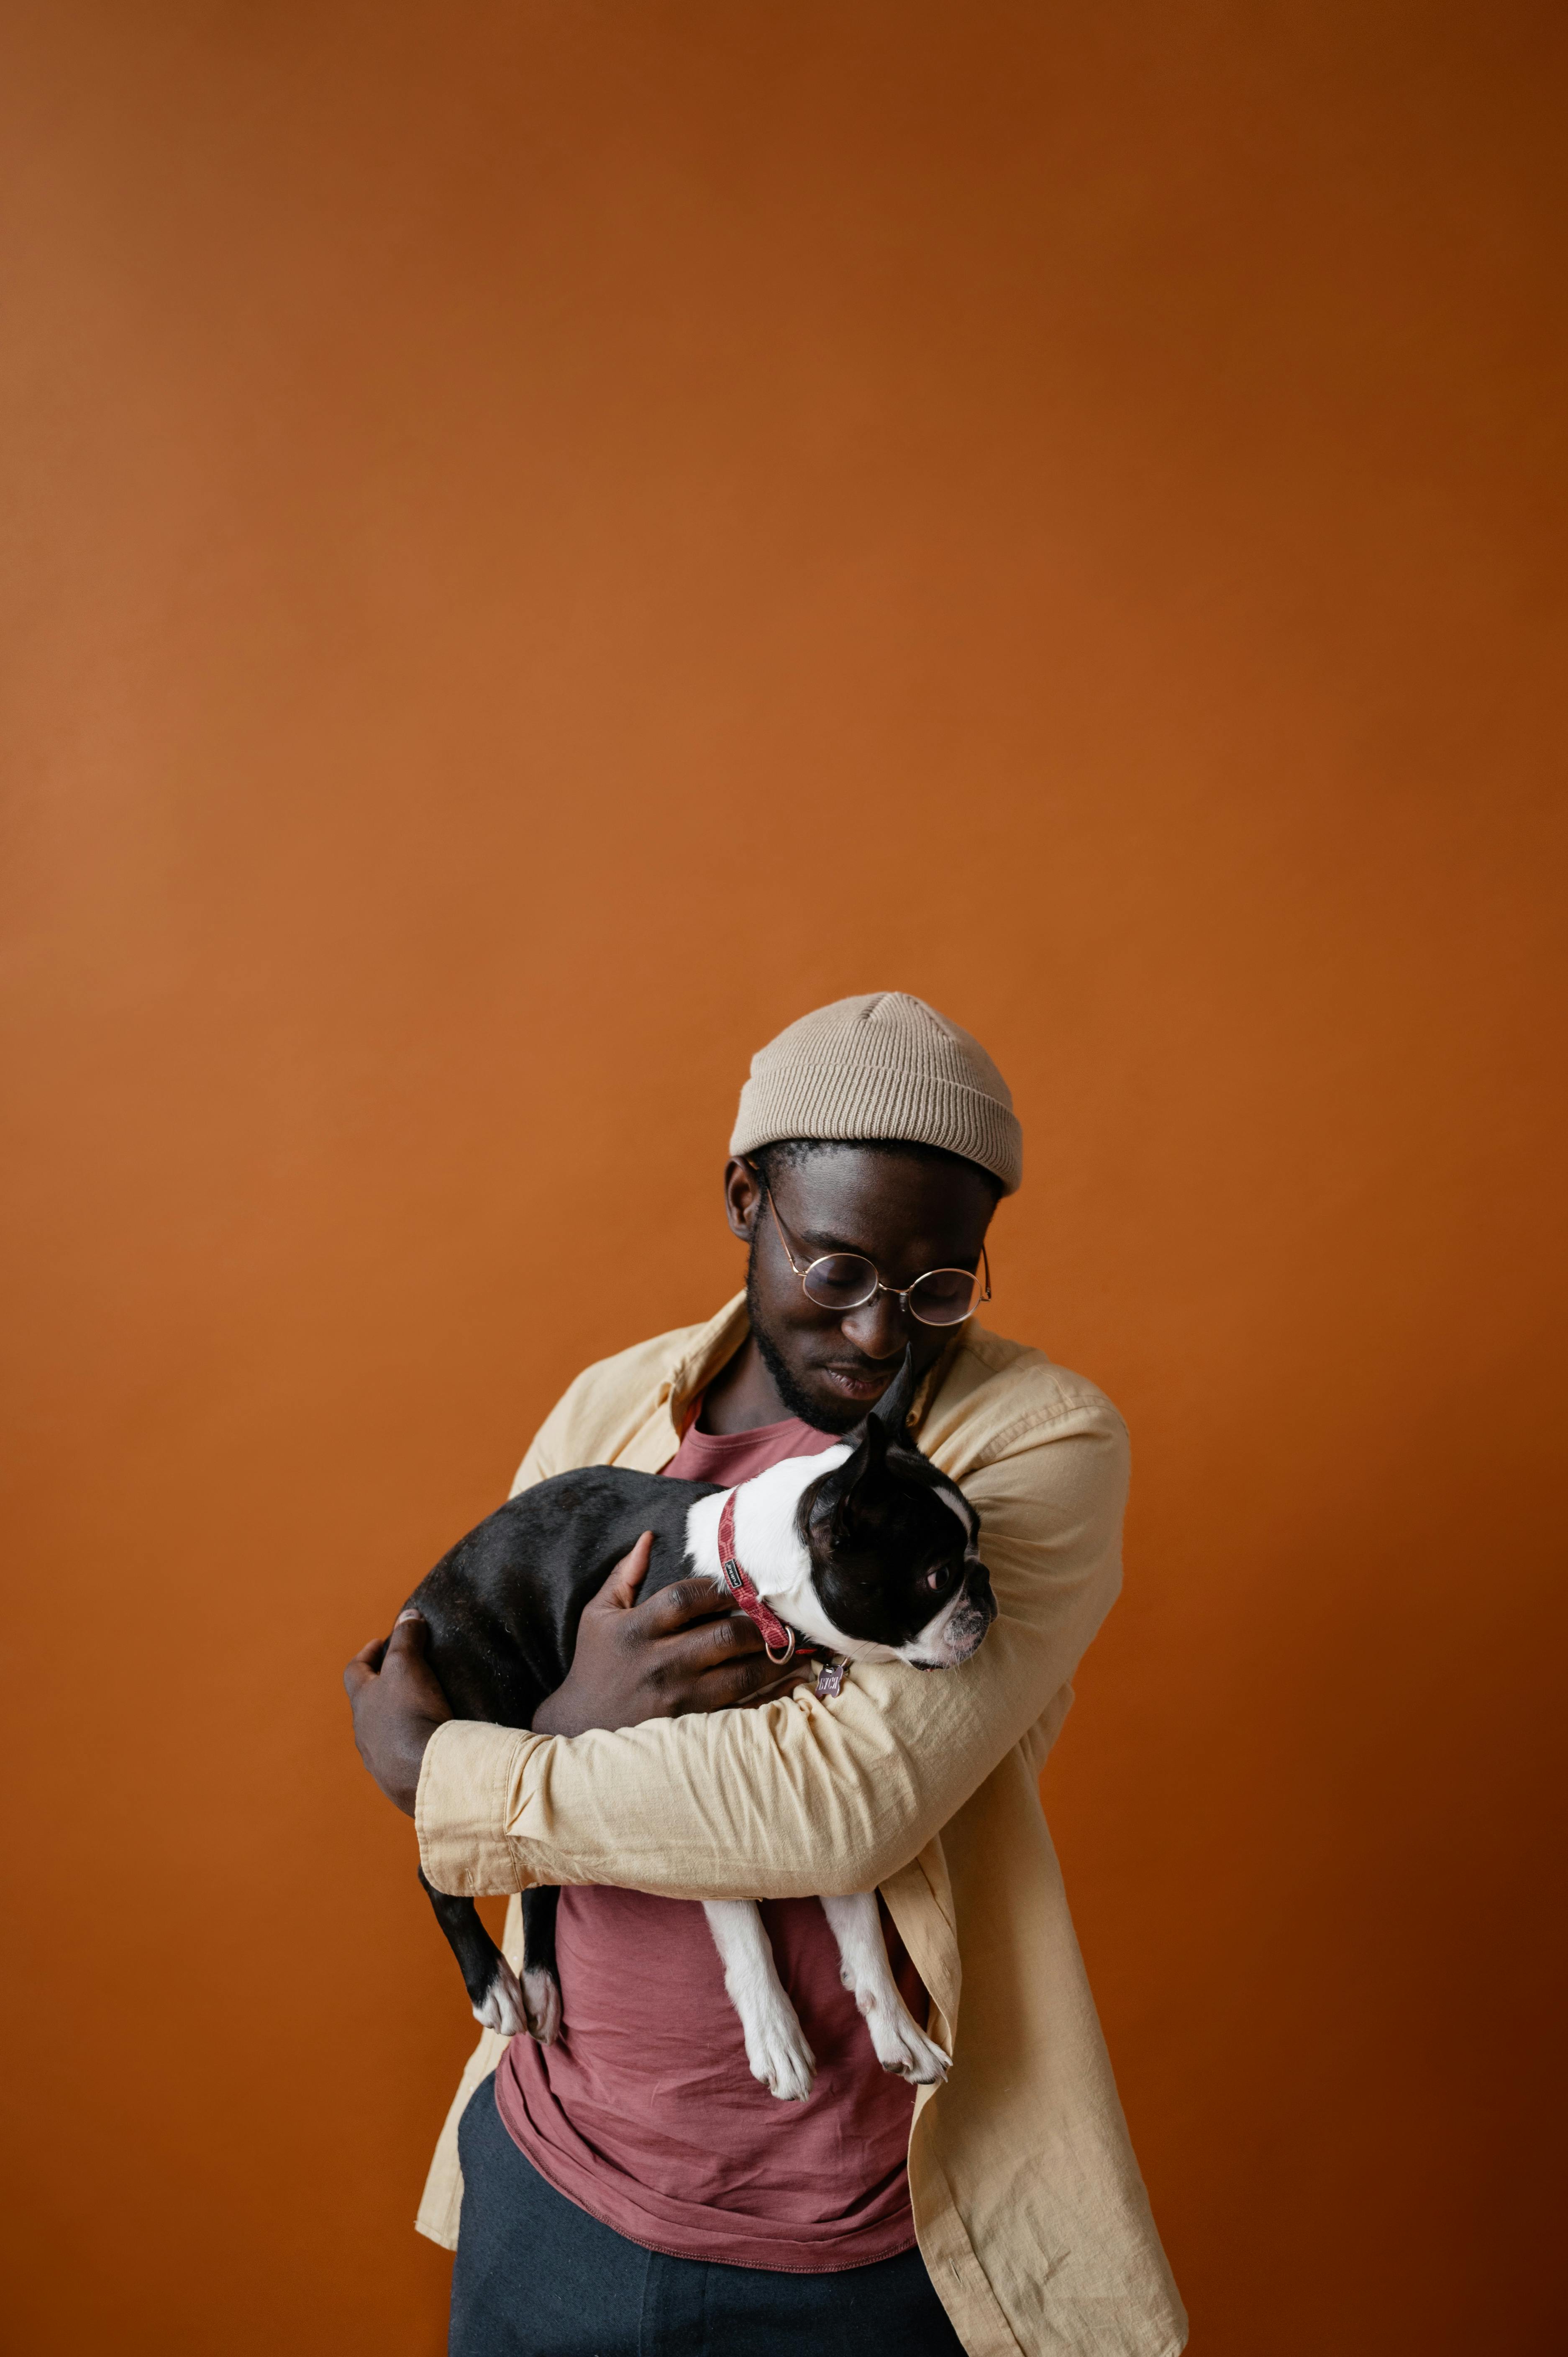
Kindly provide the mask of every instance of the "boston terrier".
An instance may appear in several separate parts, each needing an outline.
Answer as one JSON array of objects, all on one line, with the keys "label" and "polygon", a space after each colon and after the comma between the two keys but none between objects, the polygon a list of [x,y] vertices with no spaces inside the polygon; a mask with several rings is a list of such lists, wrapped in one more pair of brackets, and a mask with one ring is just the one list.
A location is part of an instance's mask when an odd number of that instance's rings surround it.
[{"label": "boston terrier", "polygon": [[[824,1656],[817,1693],[835,1695],[848,1663],[899,1661],[925,1672],[957,1667],[977,1650],[997,1611],[988,1574],[977,1553],[979,1518],[961,1492],[912,1443],[905,1426],[916,1383],[908,1353],[899,1372],[864,1421],[831,1450],[783,1461],[731,1490],[607,1466],[564,1473],[529,1488],[479,1524],[435,1567],[409,1599],[429,1624],[429,1658],[456,1716],[523,1728],[568,1673],[582,1609],[645,1529],[655,1535],[644,1596],[696,1572],[755,1620],[779,1666],[808,1652]],[[523,1893],[524,1968],[521,1986],[483,1927],[472,1900],[437,1893],[420,1875],[460,1966],[476,2018],[491,2029],[553,2042],[563,2019],[554,1947],[557,1889],[539,1887]],[[755,1901],[704,1902],[753,2075],[778,2098],[805,2100],[811,2089],[815,2061],[779,1974]],[[822,1900],[839,1949],[843,1979],[864,2016],[880,2064],[918,2085],[944,2079],[950,2059],[908,2017],[890,1972],[875,1892]]]}]

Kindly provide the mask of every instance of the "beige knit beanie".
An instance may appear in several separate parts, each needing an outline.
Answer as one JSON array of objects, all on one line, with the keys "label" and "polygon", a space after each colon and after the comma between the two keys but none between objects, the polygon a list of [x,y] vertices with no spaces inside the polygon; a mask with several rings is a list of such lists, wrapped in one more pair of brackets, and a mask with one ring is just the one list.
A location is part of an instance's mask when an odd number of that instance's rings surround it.
[{"label": "beige knit beanie", "polygon": [[1000,1179],[1004,1193],[1015,1191],[1022,1177],[1022,1135],[1007,1085],[978,1041],[916,996],[897,992],[879,992],[843,999],[799,1018],[753,1058],[729,1150],[738,1156],[787,1137],[849,1141],[895,1140],[939,1146],[978,1164]]}]

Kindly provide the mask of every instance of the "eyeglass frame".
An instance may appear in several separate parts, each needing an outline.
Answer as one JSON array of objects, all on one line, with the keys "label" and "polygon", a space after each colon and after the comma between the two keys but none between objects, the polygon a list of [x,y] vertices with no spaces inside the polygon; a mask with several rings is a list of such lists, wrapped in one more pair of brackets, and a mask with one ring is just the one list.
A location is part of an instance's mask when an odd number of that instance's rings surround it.
[{"label": "eyeglass frame", "polygon": [[[947,1265],[924,1272],[903,1289],[886,1286],[870,1256],[862,1253],[835,1252],[820,1254],[802,1268],[795,1260],[788,1234],[766,1177],[748,1161],[746,1166],[759,1180],[789,1264],[806,1291],[806,1280],[814,1268],[834,1258],[854,1258],[864,1261],[874,1275],[873,1289],[859,1300],[836,1310],[806,1293],[813,1307],[843,1317],[875,1301],[883,1293],[899,1302],[901,1312],[933,1331],[954,1330],[993,1298],[988,1257],[983,1240],[980,1248],[981,1268],[972,1271]],[[942,1274],[959,1274],[982,1282],[983,1288],[961,1318],[943,1322],[926,1318],[911,1305],[910,1295],[927,1277]]]}]

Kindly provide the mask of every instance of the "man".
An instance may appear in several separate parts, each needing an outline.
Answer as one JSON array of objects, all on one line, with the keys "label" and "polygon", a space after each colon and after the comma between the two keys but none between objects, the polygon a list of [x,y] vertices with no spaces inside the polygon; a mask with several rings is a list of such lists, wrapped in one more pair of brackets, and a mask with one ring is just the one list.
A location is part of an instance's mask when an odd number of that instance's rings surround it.
[{"label": "man", "polygon": [[[460,2357],[629,2357],[749,2349],[982,2357],[1170,2357],[1186,2328],[1128,2140],[1037,1796],[1037,1774],[1071,1701],[1070,1674],[1117,1592],[1127,1447],[1121,1419],[1092,1384],[973,1322],[989,1288],[985,1235],[996,1200],[1020,1182],[1021,1135],[1004,1082],[979,1043],[916,998],[892,992],[842,1001],[796,1022],[753,1060],[725,1174],[728,1220],[751,1248],[746,1291],[708,1324],[645,1343],[579,1376],[534,1440],[515,1487],[600,1461],[730,1484],[857,1424],[910,1349],[921,1381],[911,1418],[920,1445],[976,1506],[1000,1617],[972,1662],[940,1675],[858,1663],[832,1699],[797,1681],[784,1693],[749,1621],[715,1610],[711,1583],[691,1579],[639,1603],[640,1543],[584,1615],[570,1676],[526,1731],[451,1720],[410,1620],[347,1671],[361,1754],[385,1792],[416,1817],[424,1870],[438,1889],[467,1895],[563,1885],[558,1938],[566,2030],[555,2048],[485,2034],[458,2090],[419,2213],[422,2231],[456,2249],[451,2349]],[[700,1904],[757,1898],[819,2070],[809,2102],[782,2105],[751,2081]],[[882,2075],[843,1989],[818,1895],[876,1889],[907,2002],[955,2060],[946,2086],[915,2092]],[[520,1964],[516,1901],[505,1944]]]}]

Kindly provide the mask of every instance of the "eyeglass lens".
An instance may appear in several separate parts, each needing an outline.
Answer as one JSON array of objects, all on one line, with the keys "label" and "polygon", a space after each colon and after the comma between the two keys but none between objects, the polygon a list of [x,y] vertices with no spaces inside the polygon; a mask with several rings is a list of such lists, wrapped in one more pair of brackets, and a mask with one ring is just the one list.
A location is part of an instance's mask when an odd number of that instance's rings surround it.
[{"label": "eyeglass lens", "polygon": [[[878,1280],[875,1265],[858,1254],[831,1254],[814,1262],[801,1279],[807,1296],[822,1307],[843,1312],[863,1305],[875,1295]],[[982,1285],[979,1273],[950,1269],[926,1273],[909,1291],[908,1303],[912,1314],[922,1322],[935,1326],[959,1323],[970,1315]]]}]

